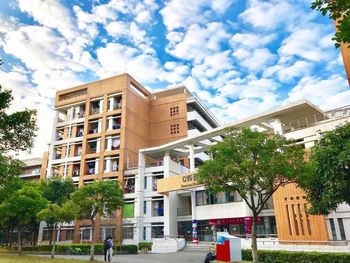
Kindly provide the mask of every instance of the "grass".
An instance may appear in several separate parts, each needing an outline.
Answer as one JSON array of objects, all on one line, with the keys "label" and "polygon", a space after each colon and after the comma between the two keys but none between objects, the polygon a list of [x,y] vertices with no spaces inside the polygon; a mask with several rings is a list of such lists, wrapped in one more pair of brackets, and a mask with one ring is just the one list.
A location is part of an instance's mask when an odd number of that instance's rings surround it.
[{"label": "grass", "polygon": [[52,259],[44,257],[32,256],[19,256],[15,254],[10,254],[0,253],[0,263],[87,263],[91,263],[91,261],[81,260],[77,260],[59,259]]}]

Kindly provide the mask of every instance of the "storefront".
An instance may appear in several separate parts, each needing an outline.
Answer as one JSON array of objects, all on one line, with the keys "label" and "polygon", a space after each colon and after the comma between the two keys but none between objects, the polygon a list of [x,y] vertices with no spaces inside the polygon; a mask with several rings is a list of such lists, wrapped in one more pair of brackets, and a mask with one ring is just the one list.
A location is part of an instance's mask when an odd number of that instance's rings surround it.
[{"label": "storefront", "polygon": [[[199,220],[197,230],[199,241],[211,242],[216,240],[216,232],[224,232],[226,231],[230,234],[234,236],[245,237],[251,235],[253,218],[251,217],[242,217],[240,218],[227,218],[221,219]],[[262,237],[277,234],[276,229],[276,225],[274,216],[270,216],[268,217],[258,217],[257,224],[257,235]],[[192,240],[192,226],[191,221],[185,221],[181,222],[178,222],[178,236],[184,236],[187,241]]]}]

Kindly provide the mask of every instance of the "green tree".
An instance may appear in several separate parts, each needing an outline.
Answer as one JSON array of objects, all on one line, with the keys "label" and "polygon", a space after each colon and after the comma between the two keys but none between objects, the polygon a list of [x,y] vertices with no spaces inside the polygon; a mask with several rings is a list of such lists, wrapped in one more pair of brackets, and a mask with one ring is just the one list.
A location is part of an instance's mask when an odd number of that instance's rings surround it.
[{"label": "green tree", "polygon": [[37,215],[38,219],[41,220],[45,221],[49,229],[52,229],[51,235],[52,247],[51,254],[51,258],[54,258],[55,254],[55,250],[56,240],[54,233],[53,235],[54,231],[57,235],[58,226],[63,223],[66,222],[70,222],[74,220],[75,218],[75,213],[74,208],[71,202],[66,202],[61,206],[55,203],[51,203],[47,205],[47,207],[40,211]]},{"label": "green tree", "polygon": [[118,181],[95,181],[92,183],[81,187],[71,195],[71,201],[77,213],[77,219],[88,219],[91,221],[92,229],[92,239],[90,251],[90,260],[94,260],[94,243],[96,238],[95,235],[95,225],[96,219],[105,213],[111,214],[114,211],[122,206],[123,202],[123,192],[120,187]]},{"label": "green tree", "polygon": [[33,145],[33,141],[35,137],[35,132],[37,131],[36,118],[36,110],[27,110],[19,111],[12,113],[7,113],[7,111],[11,105],[13,98],[11,90],[3,89],[0,85],[0,153],[3,154],[10,151],[29,151]]},{"label": "green tree", "polygon": [[52,177],[47,180],[43,181],[42,180],[41,187],[43,192],[43,196],[52,203],[59,204],[57,205],[62,206],[62,204],[68,200],[72,192],[74,192],[75,188],[75,187],[71,178],[63,179],[65,178],[57,177]]},{"label": "green tree", "polygon": [[41,220],[45,221],[50,232],[50,244],[53,244],[51,254],[51,258],[54,258],[55,252],[55,248],[56,242],[55,233],[57,233],[58,227],[60,223],[66,222],[73,221],[75,216],[74,211],[72,208],[71,204],[67,203],[71,194],[75,189],[73,182],[70,178],[66,179],[59,177],[53,177],[49,179],[41,182],[41,188],[43,193],[43,197],[47,199],[50,203],[46,208],[39,212],[38,217]]},{"label": "green tree", "polygon": [[17,230],[18,245],[18,249],[19,253],[22,253],[22,232],[26,229],[31,228],[37,221],[36,215],[40,211],[47,205],[47,200],[42,197],[42,192],[37,184],[29,183],[24,183],[22,187],[16,191],[8,198],[3,201],[0,205],[0,222],[11,222]]},{"label": "green tree", "polygon": [[198,180],[208,189],[215,192],[228,192],[233,191],[238,192],[252,212],[253,221],[252,226],[252,250],[253,262],[258,262],[256,231],[257,231],[256,223],[259,215],[266,203],[272,196],[275,191],[280,187],[294,181],[299,175],[307,171],[307,167],[304,157],[304,152],[301,146],[296,145],[291,141],[279,135],[271,135],[246,128],[240,131],[228,131],[223,141],[218,143],[210,148],[209,152],[213,155],[213,159],[205,161],[203,165],[199,167],[198,174]]},{"label": "green tree", "polygon": [[336,42],[335,45],[338,49],[342,43],[346,43],[350,46],[350,0],[316,0],[311,4],[311,8],[321,12],[323,16],[328,15],[330,19],[335,20],[333,21],[338,21],[337,30],[334,37],[331,39]]},{"label": "green tree", "polygon": [[326,215],[332,210],[336,209],[338,205],[344,202],[350,205],[350,123],[343,126],[339,126],[334,130],[321,134],[321,138],[315,145],[312,150],[310,161],[314,168],[313,172],[302,178],[299,182],[300,186],[306,191],[308,200],[311,205],[310,213],[315,214],[321,214]]}]

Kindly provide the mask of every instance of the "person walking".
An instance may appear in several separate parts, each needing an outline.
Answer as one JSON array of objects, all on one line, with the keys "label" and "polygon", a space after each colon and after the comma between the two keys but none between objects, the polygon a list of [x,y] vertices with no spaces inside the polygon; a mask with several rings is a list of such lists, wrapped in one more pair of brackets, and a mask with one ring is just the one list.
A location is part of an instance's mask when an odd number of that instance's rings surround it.
[{"label": "person walking", "polygon": [[107,256],[108,262],[112,262],[113,250],[113,242],[111,237],[108,237],[106,243],[107,252]]},{"label": "person walking", "polygon": [[108,252],[107,245],[107,239],[104,239],[103,243],[104,253],[104,260],[106,263],[107,259],[107,250]]}]

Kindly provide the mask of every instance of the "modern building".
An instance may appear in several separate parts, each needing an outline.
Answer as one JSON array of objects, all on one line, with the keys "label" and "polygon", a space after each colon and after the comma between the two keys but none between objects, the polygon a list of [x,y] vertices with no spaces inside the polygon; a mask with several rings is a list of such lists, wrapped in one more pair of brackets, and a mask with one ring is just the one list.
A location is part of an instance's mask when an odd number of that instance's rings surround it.
[{"label": "modern building", "polygon": [[[342,44],[340,47],[340,49],[344,65],[346,74],[347,74],[348,82],[350,86],[350,44]],[[337,25],[337,21],[334,22],[336,28]]]},{"label": "modern building", "polygon": [[[104,215],[97,223],[95,236],[103,238],[108,234],[117,240],[134,238],[134,229],[130,221],[134,221],[134,203],[139,193],[135,191],[135,185],[139,154],[139,149],[162,145],[192,135],[218,127],[219,123],[197,96],[183,86],[152,93],[143,87],[127,73],[114,77],[59,91],[56,95],[55,104],[56,113],[49,153],[47,173],[46,177],[59,176],[72,178],[75,183],[80,186],[87,184],[95,180],[118,180],[125,191],[125,204],[122,211],[117,211],[112,215]],[[77,221],[75,227],[67,225],[62,227],[58,236],[58,241],[89,241],[92,235],[90,221]],[[162,207],[162,195],[156,194],[153,205],[157,209],[160,216]],[[163,177],[157,173],[147,186],[151,189],[156,186],[156,180]],[[164,160],[149,158],[148,162],[155,166],[160,166]],[[42,228],[38,238],[45,240],[47,236],[47,230]],[[198,164],[208,157],[205,153],[197,157]],[[179,157],[178,162],[185,165],[187,160]],[[159,218],[153,223],[160,225]]]},{"label": "modern building", "polygon": [[31,181],[39,181],[40,179],[44,179],[46,175],[47,164],[48,158],[48,152],[44,152],[43,157],[41,158],[35,158],[25,159],[21,161],[24,163],[24,167],[22,172],[19,176],[21,179]]},{"label": "modern building", "polygon": [[[225,230],[234,235],[243,236],[250,235],[252,215],[250,210],[236,192],[212,194],[196,182],[195,174],[197,167],[195,156],[206,151],[211,144],[220,140],[220,136],[225,134],[226,128],[233,128],[254,127],[262,131],[281,134],[288,138],[294,139],[306,149],[311,148],[320,137],[320,133],[331,130],[338,126],[350,121],[350,106],[340,108],[325,112],[307,101],[303,100],[290,104],[226,125],[204,132],[198,135],[185,138],[159,146],[140,150],[138,175],[136,177],[136,190],[138,195],[135,201],[135,217],[130,221],[135,230],[134,242],[148,240],[159,235],[173,236],[182,235],[188,240],[192,239],[193,230],[200,241],[210,241],[215,239],[215,232],[219,230]],[[285,241],[327,243],[331,240],[348,240],[350,231],[350,206],[341,204],[336,211],[325,217],[308,215],[305,193],[293,183],[279,189],[274,195],[260,215],[258,226],[258,235],[263,236],[278,237],[279,241]],[[148,165],[146,161],[148,158],[163,159],[162,165],[155,167]],[[160,174],[165,178],[158,181],[156,189],[148,187],[155,175]],[[184,156],[189,159],[189,168],[182,166],[176,160]],[[157,214],[157,206],[153,205],[160,199],[164,210],[162,215]],[[162,198],[155,193],[163,194]]]},{"label": "modern building", "polygon": [[[57,113],[49,153],[47,173],[46,178],[54,176],[70,177],[79,187],[94,180],[118,180],[124,189],[124,208],[111,215],[104,215],[98,221],[95,235],[101,239],[108,235],[125,243],[136,243],[158,237],[171,236],[183,236],[188,240],[212,241],[217,230],[226,230],[234,235],[245,236],[251,234],[252,216],[250,209],[236,192],[212,194],[196,181],[195,173],[198,166],[211,157],[206,153],[210,146],[222,140],[227,128],[236,128],[253,127],[268,133],[277,133],[293,139],[306,148],[311,148],[320,137],[321,132],[330,130],[350,120],[350,106],[340,108],[325,112],[305,100],[299,101],[240,120],[230,124],[219,126],[218,122],[196,95],[190,92],[184,86],[152,93],[141,86],[137,81],[127,74],[117,76],[61,91],[56,94],[55,109]],[[292,183],[278,190],[260,215],[258,225],[258,236],[278,237],[279,241],[289,241],[327,242],[334,240],[350,239],[350,206],[342,205],[333,213],[325,217],[309,215],[306,210],[307,205],[304,192]],[[90,221],[78,221],[73,225],[63,225],[57,236],[57,242],[89,242],[92,235]],[[38,240],[43,241],[48,239],[48,230],[42,225]]]}]

